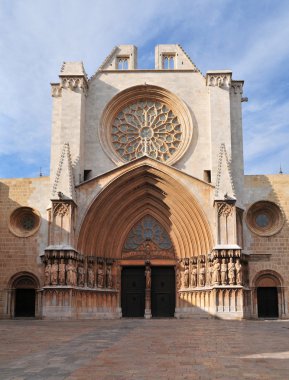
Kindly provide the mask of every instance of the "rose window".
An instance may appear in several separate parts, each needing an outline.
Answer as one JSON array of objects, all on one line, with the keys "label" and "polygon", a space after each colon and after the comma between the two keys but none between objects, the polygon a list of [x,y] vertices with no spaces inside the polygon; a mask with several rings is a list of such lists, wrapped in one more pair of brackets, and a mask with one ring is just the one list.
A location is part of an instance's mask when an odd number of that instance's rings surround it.
[{"label": "rose window", "polygon": [[182,141],[182,137],[183,133],[181,125],[178,118],[168,106],[160,102],[150,101],[138,101],[121,110],[114,119],[112,124],[111,131],[112,145],[119,156],[125,161],[129,161],[145,155],[160,161],[167,161],[176,153]]}]

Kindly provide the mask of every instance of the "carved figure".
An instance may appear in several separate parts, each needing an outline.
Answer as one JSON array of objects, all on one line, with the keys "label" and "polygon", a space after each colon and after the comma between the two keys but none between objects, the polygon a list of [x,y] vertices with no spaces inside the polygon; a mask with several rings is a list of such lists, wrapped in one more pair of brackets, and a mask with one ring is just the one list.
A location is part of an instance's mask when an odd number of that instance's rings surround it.
[{"label": "carved figure", "polygon": [[73,286],[76,286],[77,284],[77,270],[76,266],[73,266]]},{"label": "carved figure", "polygon": [[58,283],[58,265],[57,261],[54,261],[54,262],[51,267],[51,285],[57,285]]},{"label": "carved figure", "polygon": [[59,285],[65,285],[65,272],[66,266],[62,259],[61,262],[59,264]]},{"label": "carved figure", "polygon": [[104,272],[103,263],[99,263],[97,274],[97,287],[102,288],[104,287]]},{"label": "carved figure", "polygon": [[192,266],[191,273],[191,287],[196,287],[197,285],[197,267],[195,264]]},{"label": "carved figure", "polygon": [[72,260],[69,260],[67,267],[67,285],[72,286],[76,285],[75,276],[76,270],[72,262]]},{"label": "carved figure", "polygon": [[235,267],[236,269],[236,281],[238,285],[242,285],[242,266],[240,260],[241,259],[237,259]]},{"label": "carved figure", "polygon": [[183,274],[183,287],[188,288],[189,286],[189,268],[186,264]]},{"label": "carved figure", "polygon": [[151,269],[149,265],[146,265],[145,273],[146,281],[146,289],[150,289],[151,287]]},{"label": "carved figure", "polygon": [[48,286],[50,285],[51,277],[51,265],[49,259],[48,261],[45,268],[45,285]]},{"label": "carved figure", "polygon": [[209,285],[211,285],[211,280],[212,270],[211,263],[209,260],[207,263],[206,281],[206,284]]},{"label": "carved figure", "polygon": [[218,259],[215,259],[213,267],[213,282],[214,284],[219,285],[220,283],[221,278],[220,277],[220,264]]},{"label": "carved figure", "polygon": [[205,284],[205,268],[202,264],[199,271],[199,284],[200,286],[204,286]]},{"label": "carved figure", "polygon": [[235,271],[235,265],[233,261],[233,258],[230,258],[228,266],[228,273],[229,283],[230,285],[234,285],[236,280]]},{"label": "carved figure", "polygon": [[227,283],[227,264],[225,259],[222,259],[221,270],[221,281],[222,285],[226,285]]},{"label": "carved figure", "polygon": [[85,280],[84,276],[85,278],[84,273],[84,269],[82,265],[79,265],[77,270],[78,274],[78,286],[79,286],[83,287],[84,285]]},{"label": "carved figure", "polygon": [[106,278],[107,288],[111,289],[113,287],[112,274],[112,269],[111,265],[108,265],[106,269]]},{"label": "carved figure", "polygon": [[181,273],[179,268],[176,268],[176,288],[179,289],[181,288]]},{"label": "carved figure", "polygon": [[93,286],[94,288],[94,272],[92,266],[89,266],[88,271],[88,286],[92,288]]}]

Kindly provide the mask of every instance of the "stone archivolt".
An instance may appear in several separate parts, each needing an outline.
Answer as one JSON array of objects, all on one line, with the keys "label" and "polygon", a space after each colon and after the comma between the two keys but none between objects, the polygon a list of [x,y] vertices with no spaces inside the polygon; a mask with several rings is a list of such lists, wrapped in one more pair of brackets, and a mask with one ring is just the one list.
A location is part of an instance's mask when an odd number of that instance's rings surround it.
[{"label": "stone archivolt", "polygon": [[192,138],[193,125],[189,110],[186,106],[177,96],[162,88],[150,85],[143,85],[129,88],[116,95],[108,104],[103,112],[99,132],[100,141],[106,153],[117,165],[137,158],[146,155],[169,164],[172,164],[179,160],[186,150]]},{"label": "stone archivolt", "polygon": [[[88,256],[105,252],[107,258],[119,259],[127,236],[139,220],[148,215],[152,217],[168,232],[176,254],[180,258],[189,257],[199,254],[205,255],[212,251],[213,243],[212,234],[207,219],[195,198],[176,181],[172,176],[165,173],[166,169],[163,165],[144,157],[139,163],[111,183],[99,194],[86,213],[80,229],[77,250]],[[194,220],[194,223],[189,223],[188,220]],[[162,166],[158,168],[153,165]],[[109,238],[114,235],[114,239]]]}]

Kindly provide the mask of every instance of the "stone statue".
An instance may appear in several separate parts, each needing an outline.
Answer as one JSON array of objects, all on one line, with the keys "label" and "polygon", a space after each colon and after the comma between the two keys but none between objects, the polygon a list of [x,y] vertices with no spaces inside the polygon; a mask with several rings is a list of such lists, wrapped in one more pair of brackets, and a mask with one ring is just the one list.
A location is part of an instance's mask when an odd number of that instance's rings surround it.
[{"label": "stone statue", "polygon": [[88,287],[92,287],[90,288],[94,287],[94,274],[93,267],[91,266],[89,266],[88,271]]},{"label": "stone statue", "polygon": [[59,264],[59,285],[65,285],[65,274],[66,266],[63,260],[63,258]]},{"label": "stone statue", "polygon": [[183,287],[188,288],[189,286],[189,269],[188,265],[186,265],[183,273]]},{"label": "stone statue", "polygon": [[48,261],[45,268],[45,285],[48,286],[50,285],[51,277],[51,267],[50,260],[48,260]]},{"label": "stone statue", "polygon": [[102,288],[104,287],[104,272],[103,263],[99,263],[98,267],[97,276],[97,287]]},{"label": "stone statue", "polygon": [[112,287],[113,289],[112,273],[112,269],[111,265],[107,265],[106,272],[106,280],[107,288],[111,289]]},{"label": "stone statue", "polygon": [[205,284],[205,269],[204,265],[201,264],[201,266],[199,270],[199,284],[200,286],[204,286]]},{"label": "stone statue", "polygon": [[58,265],[57,261],[54,261],[54,262],[51,267],[51,285],[58,285]]},{"label": "stone statue", "polygon": [[179,268],[177,266],[176,271],[176,288],[179,289],[181,288],[181,273]]},{"label": "stone statue", "polygon": [[242,285],[242,266],[240,260],[241,259],[237,259],[235,267],[236,269],[236,279],[237,285]]},{"label": "stone statue", "polygon": [[149,265],[146,265],[145,273],[146,281],[146,289],[150,289],[151,287],[151,269]]},{"label": "stone statue", "polygon": [[209,260],[207,263],[206,281],[206,284],[209,285],[211,285],[211,274],[212,276],[211,268],[212,270],[211,266],[211,262]]},{"label": "stone statue", "polygon": [[82,286],[84,286],[85,278],[84,273],[84,269],[82,265],[79,265],[77,269],[78,274],[77,278],[78,276],[78,286],[84,287]]},{"label": "stone statue", "polygon": [[227,266],[226,259],[222,259],[221,270],[221,283],[222,285],[226,285],[227,283]]},{"label": "stone statue", "polygon": [[236,280],[235,271],[235,265],[233,261],[233,260],[232,256],[229,261],[228,268],[228,273],[229,283],[230,285],[234,285]]},{"label": "stone statue", "polygon": [[220,277],[220,264],[218,259],[215,259],[213,267],[213,282],[215,285],[219,285],[220,283],[221,278]]},{"label": "stone statue", "polygon": [[75,276],[76,270],[72,262],[72,260],[69,260],[68,264],[66,270],[67,268],[67,285],[71,286],[75,286],[76,285]]},{"label": "stone statue", "polygon": [[196,287],[197,285],[197,265],[194,264],[192,267],[191,272],[191,287]]}]

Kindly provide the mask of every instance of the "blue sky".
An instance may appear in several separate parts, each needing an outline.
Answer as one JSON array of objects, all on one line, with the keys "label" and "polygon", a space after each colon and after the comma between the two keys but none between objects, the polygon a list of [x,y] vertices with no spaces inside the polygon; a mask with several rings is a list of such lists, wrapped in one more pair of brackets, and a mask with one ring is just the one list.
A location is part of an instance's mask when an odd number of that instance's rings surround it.
[{"label": "blue sky", "polygon": [[246,174],[264,174],[277,173],[281,162],[284,173],[289,173],[289,69],[289,2],[280,0],[143,0],[0,0],[0,177],[33,177],[39,175],[40,166],[45,176],[49,174],[51,111],[50,82],[58,81],[58,74],[63,61],[83,61],[88,75],[92,75],[116,44],[135,44],[139,50],[139,68],[153,68],[155,44],[172,43],[181,44],[202,72],[217,69],[233,69],[233,79],[245,79],[245,94],[249,99],[249,103],[243,103],[243,115],[245,170]]}]

